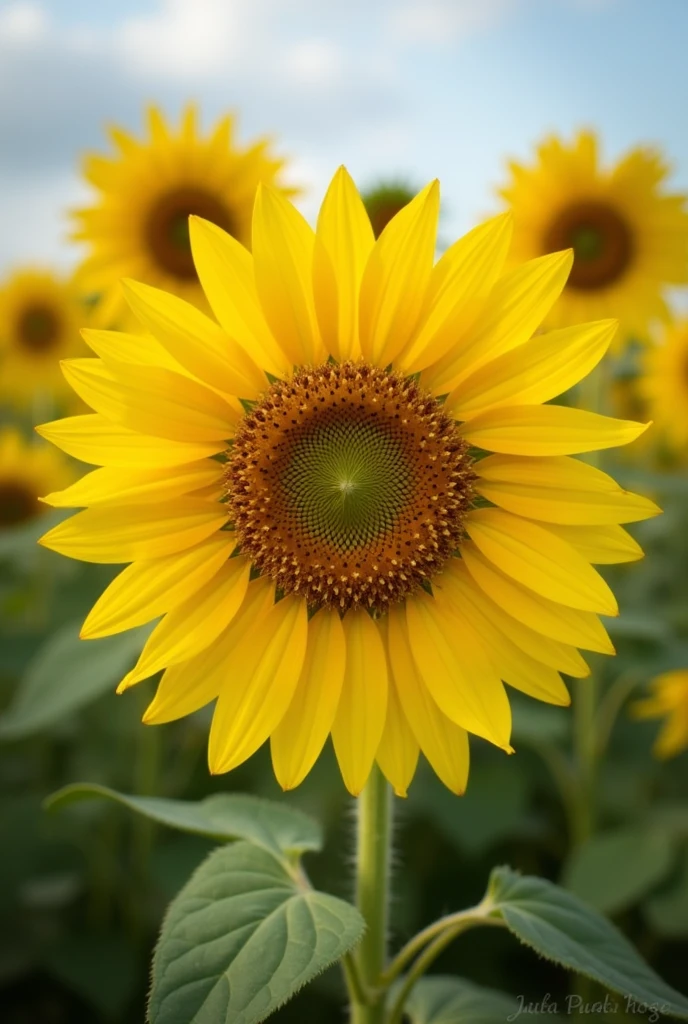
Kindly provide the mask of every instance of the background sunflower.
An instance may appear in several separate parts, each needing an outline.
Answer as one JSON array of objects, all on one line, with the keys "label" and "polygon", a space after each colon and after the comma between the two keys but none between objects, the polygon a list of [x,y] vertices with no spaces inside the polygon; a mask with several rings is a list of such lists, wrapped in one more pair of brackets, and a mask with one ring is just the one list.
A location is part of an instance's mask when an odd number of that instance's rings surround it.
[{"label": "background sunflower", "polygon": [[634,148],[613,167],[602,166],[595,133],[581,130],[569,144],[552,135],[538,146],[533,164],[510,163],[510,181],[499,190],[514,214],[512,259],[516,262],[569,247],[574,251],[574,266],[560,301],[548,320],[552,327],[614,315],[621,321],[620,341],[630,336],[645,338],[651,322],[668,319],[667,287],[688,282],[688,215],[685,196],[665,191],[664,183],[670,169],[658,151],[647,148]]},{"label": "background sunflower", "polygon": [[[235,119],[225,115],[205,138],[199,133],[196,108],[190,104],[185,110],[178,131],[169,127],[160,109],[150,106],[147,112],[148,137],[141,140],[114,126],[109,133],[116,150],[116,156],[88,155],[84,162],[84,176],[99,194],[97,203],[73,212],[78,226],[73,238],[87,244],[89,252],[77,271],[76,279],[83,295],[95,301],[94,316],[99,324],[109,327],[132,323],[118,281],[129,276],[165,288],[193,302],[204,302],[192,261],[188,233],[188,216],[199,215],[225,229],[242,244],[249,244],[251,214],[257,185],[262,181],[278,185],[285,161],[272,155],[267,138],[242,148],[234,141]],[[294,189],[284,187],[285,194],[294,194]]]},{"label": "background sunflower", "polygon": [[7,401],[25,406],[69,393],[60,369],[60,360],[77,355],[84,349],[79,332],[88,320],[88,313],[73,284],[51,271],[27,268],[15,270],[0,285],[0,394]]}]

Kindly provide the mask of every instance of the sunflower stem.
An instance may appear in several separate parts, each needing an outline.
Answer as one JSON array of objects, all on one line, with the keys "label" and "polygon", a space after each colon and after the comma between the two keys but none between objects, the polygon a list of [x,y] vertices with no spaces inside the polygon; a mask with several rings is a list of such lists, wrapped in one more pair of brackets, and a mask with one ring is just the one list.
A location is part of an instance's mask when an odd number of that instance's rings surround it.
[{"label": "sunflower stem", "polygon": [[375,764],[368,781],[358,801],[356,868],[356,904],[366,923],[366,931],[354,955],[354,960],[364,988],[370,995],[369,1000],[363,1001],[361,992],[351,991],[351,1024],[384,1024],[384,990],[379,987],[380,978],[386,966],[389,899],[392,804],[391,788]]}]

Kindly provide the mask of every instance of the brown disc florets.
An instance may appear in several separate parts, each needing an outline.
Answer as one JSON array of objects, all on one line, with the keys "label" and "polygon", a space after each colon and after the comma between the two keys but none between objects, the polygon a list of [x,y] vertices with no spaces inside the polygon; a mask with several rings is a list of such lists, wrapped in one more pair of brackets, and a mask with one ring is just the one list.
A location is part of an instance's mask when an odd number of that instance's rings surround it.
[{"label": "brown disc florets", "polygon": [[0,528],[15,526],[32,518],[40,511],[40,505],[36,496],[26,484],[20,480],[5,479],[0,481]]},{"label": "brown disc florets", "polygon": [[33,303],[22,310],[17,321],[17,336],[22,347],[31,352],[38,354],[44,353],[52,348],[58,343],[62,329],[59,316],[50,306],[39,303]]},{"label": "brown disc florets", "polygon": [[343,610],[360,605],[379,612],[413,592],[441,570],[462,536],[464,518],[471,502],[473,474],[467,446],[441,404],[411,379],[362,363],[348,362],[298,370],[290,380],[273,384],[258,405],[245,417],[236,435],[227,466],[226,482],[228,508],[242,552],[260,572],[271,577],[282,591],[304,595],[311,607],[330,606]]},{"label": "brown disc florets", "polygon": [[544,251],[552,252],[570,248],[574,249],[574,262],[568,281],[568,286],[577,290],[592,291],[609,287],[623,275],[632,263],[635,253],[634,238],[629,225],[616,209],[607,203],[599,200],[582,200],[564,208],[554,219],[546,232],[544,240]]},{"label": "brown disc florets", "polygon": [[235,233],[231,214],[222,200],[204,189],[194,186],[182,186],[161,196],[151,209],[145,225],[145,238],[154,260],[161,269],[174,277],[184,280],[196,279],[196,272],[191,250],[189,234],[189,216],[195,215],[212,222],[230,234]]}]

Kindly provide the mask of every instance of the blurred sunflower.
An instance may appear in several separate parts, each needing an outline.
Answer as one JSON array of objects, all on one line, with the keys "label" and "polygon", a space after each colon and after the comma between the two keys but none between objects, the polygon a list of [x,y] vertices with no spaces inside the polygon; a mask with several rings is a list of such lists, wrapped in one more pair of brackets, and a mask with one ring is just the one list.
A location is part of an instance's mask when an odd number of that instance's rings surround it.
[{"label": "blurred sunflower", "polygon": [[361,196],[373,230],[374,238],[378,238],[390,220],[414,198],[417,191],[402,181],[382,181],[367,190],[361,191]]},{"label": "blurred sunflower", "polygon": [[651,415],[668,446],[675,453],[688,454],[688,320],[670,326],[662,343],[648,347],[644,359],[643,372],[639,386],[640,393],[647,403]]},{"label": "blurred sunflower", "polygon": [[652,750],[658,758],[669,758],[675,756],[688,748],[688,669],[668,672],[657,677],[650,684],[652,696],[635,703],[632,709],[634,716],[641,719],[666,718]]},{"label": "blurred sunflower", "polygon": [[669,318],[663,294],[667,286],[688,282],[688,216],[684,195],[668,194],[661,187],[669,169],[657,152],[646,148],[632,149],[614,168],[604,168],[599,164],[597,138],[592,132],[580,132],[569,146],[557,137],[549,137],[538,147],[535,165],[510,164],[511,180],[500,192],[514,213],[513,261],[517,262],[569,247],[575,251],[574,264],[560,302],[547,318],[548,326],[560,326],[611,315],[620,318],[620,343],[628,336],[645,337],[650,321]]},{"label": "blurred sunflower", "polygon": [[5,427],[0,429],[0,530],[18,525],[46,511],[48,507],[40,501],[39,496],[52,488],[64,488],[73,477],[66,460],[58,451],[43,444],[28,445],[14,428]]},{"label": "blurred sunflower", "polygon": [[21,269],[14,272],[0,287],[0,393],[11,401],[26,403],[36,396],[53,395],[67,390],[59,364],[60,359],[76,355],[83,349],[79,331],[85,320],[86,312],[71,284],[47,270]]},{"label": "blurred sunflower", "polygon": [[156,107],[147,108],[149,137],[141,142],[117,127],[109,130],[118,152],[113,158],[92,154],[85,159],[84,175],[100,194],[97,204],[74,212],[79,226],[73,237],[88,244],[90,252],[78,271],[78,281],[85,295],[98,297],[96,313],[100,326],[129,326],[132,321],[120,287],[120,278],[131,275],[169,290],[193,303],[204,303],[191,253],[188,229],[189,215],[198,215],[222,228],[244,245],[249,246],[252,209],[257,186],[261,181],[276,184],[284,162],[269,153],[267,140],[261,139],[246,149],[239,149],[232,140],[233,118],[224,117],[206,139],[199,135],[195,107],[186,107],[179,132],[172,131]]},{"label": "blurred sunflower", "polygon": [[216,225],[192,217],[191,238],[196,268],[219,325],[177,297],[128,281],[127,300],[149,335],[144,347],[111,332],[85,332],[98,358],[67,362],[66,377],[96,413],[47,424],[39,431],[71,454],[100,467],[48,502],[86,509],[43,536],[42,544],[69,556],[97,562],[131,562],[101,596],[84,624],[83,637],[104,636],[164,615],[119,690],[166,669],[143,721],[162,724],[217,700],[208,744],[211,771],[230,771],[270,738],[275,775],[285,789],[297,785],[312,767],[330,732],[346,787],[359,793],[376,758],[398,794],[406,793],[420,748],[451,790],[463,792],[468,774],[468,731],[510,751],[511,718],[504,682],[540,699],[563,705],[570,701],[559,671],[584,677],[589,671],[577,648],[614,653],[598,614],[616,615],[616,600],[592,564],[640,558],[640,549],[619,524],[656,514],[654,503],[624,491],[607,475],[570,455],[631,442],[644,426],[545,403],[590,371],[610,344],[616,324],[609,320],[532,337],[564,286],[572,254],[548,255],[502,274],[510,238],[510,216],[497,217],[462,238],[433,266],[440,189],[433,182],[393,219],[376,242],[360,196],[343,167],[330,184],[314,232],[292,205],[272,188],[257,190],[251,254]]}]

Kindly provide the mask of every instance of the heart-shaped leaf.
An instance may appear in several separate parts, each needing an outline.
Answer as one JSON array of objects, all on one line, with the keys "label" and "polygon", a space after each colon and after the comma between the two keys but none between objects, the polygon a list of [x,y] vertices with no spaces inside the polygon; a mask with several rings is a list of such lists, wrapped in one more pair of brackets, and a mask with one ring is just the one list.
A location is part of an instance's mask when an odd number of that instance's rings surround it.
[{"label": "heart-shaped leaf", "polygon": [[257,1024],[277,1009],[308,982],[355,946],[364,931],[364,921],[353,906],[328,894],[312,891],[298,868],[291,869],[267,851],[244,841],[215,850],[194,874],[169,907],[153,960],[153,979],[148,1011],[151,1024]]}]

